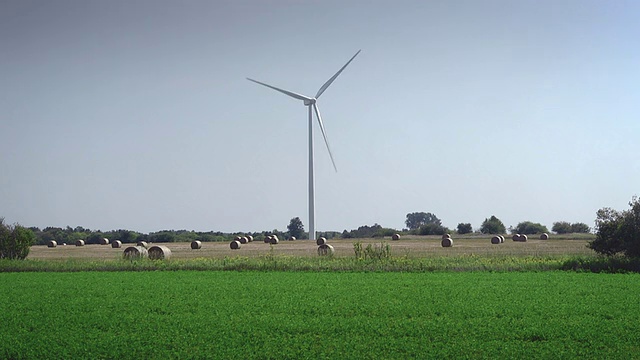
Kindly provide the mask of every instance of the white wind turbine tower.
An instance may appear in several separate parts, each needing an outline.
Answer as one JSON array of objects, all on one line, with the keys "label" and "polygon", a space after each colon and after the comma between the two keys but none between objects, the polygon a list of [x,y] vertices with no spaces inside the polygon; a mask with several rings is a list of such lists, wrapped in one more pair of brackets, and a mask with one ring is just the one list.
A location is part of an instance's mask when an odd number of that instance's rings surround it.
[{"label": "white wind turbine tower", "polygon": [[330,85],[361,51],[360,49],[348,62],[319,89],[315,97],[310,97],[299,94],[272,86],[249,78],[246,78],[251,81],[288,95],[296,99],[304,101],[304,105],[308,107],[308,111],[309,161],[309,218],[309,234],[310,240],[316,240],[315,221],[315,199],[314,188],[315,184],[314,177],[314,157],[313,134],[313,112],[315,112],[317,119],[335,171],[337,172],[337,168],[330,149],[326,133],[324,127],[316,101]]}]

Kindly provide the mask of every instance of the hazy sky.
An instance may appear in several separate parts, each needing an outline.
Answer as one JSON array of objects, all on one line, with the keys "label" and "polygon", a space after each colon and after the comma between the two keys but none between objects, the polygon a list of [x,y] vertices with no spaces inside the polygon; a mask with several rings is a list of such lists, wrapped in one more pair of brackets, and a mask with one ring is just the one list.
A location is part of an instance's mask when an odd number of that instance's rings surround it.
[{"label": "hazy sky", "polygon": [[591,226],[600,207],[627,209],[631,196],[639,194],[640,174],[640,2],[619,0],[319,1],[0,0],[0,218],[27,226],[81,226],[100,230],[125,229],[147,232],[170,229],[237,231],[285,230],[290,219],[299,215],[307,229],[307,110],[301,102],[246,80],[246,76],[310,96],[360,48],[362,52],[318,101],[339,172],[335,173],[316,124],[316,223],[319,231],[352,229],[374,224],[402,229],[407,212],[433,212],[449,227],[468,221],[477,229],[485,218],[495,215],[508,226],[527,220],[551,226],[555,221],[584,222]]}]

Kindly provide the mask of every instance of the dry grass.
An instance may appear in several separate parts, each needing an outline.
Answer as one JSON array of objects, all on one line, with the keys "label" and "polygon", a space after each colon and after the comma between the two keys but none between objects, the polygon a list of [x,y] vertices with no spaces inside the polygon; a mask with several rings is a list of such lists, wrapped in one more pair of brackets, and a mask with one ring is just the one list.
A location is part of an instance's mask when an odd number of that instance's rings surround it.
[{"label": "dry grass", "polygon": [[[382,240],[390,243],[392,256],[404,256],[412,258],[467,255],[500,256],[506,255],[514,256],[579,255],[593,255],[593,251],[586,247],[588,237],[582,237],[578,240],[560,240],[554,237],[549,240],[532,239],[526,242],[506,242],[498,246],[491,245],[491,236],[484,235],[480,236],[459,237],[454,247],[442,248],[440,236],[405,236],[401,240],[390,242],[391,238],[375,239],[332,239],[331,244],[334,248],[334,257],[354,257],[353,243],[359,241],[365,246],[369,244],[379,244]],[[171,250],[173,259],[215,258],[236,257],[257,257],[269,254],[311,257],[317,257],[317,245],[312,240],[285,241],[275,246],[261,242],[251,242],[243,245],[241,249],[231,250],[228,242],[202,243],[202,248],[198,251],[192,251],[190,242],[178,243],[163,243]],[[122,249],[90,244],[82,247],[70,246],[59,246],[55,248],[49,248],[45,245],[32,246],[28,259],[58,260],[74,259],[105,260],[118,259],[122,258]]]}]

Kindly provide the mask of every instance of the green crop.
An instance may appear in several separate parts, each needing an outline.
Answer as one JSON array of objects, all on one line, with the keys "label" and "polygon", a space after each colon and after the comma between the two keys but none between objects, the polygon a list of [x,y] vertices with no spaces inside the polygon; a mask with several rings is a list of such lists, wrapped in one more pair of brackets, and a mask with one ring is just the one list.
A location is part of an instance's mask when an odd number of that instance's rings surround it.
[{"label": "green crop", "polygon": [[187,359],[191,358],[306,359],[362,358],[368,359],[447,358],[513,359],[517,358],[576,359],[590,358],[629,359],[640,353],[640,274],[599,274],[551,271],[543,272],[440,272],[436,273],[330,272],[147,271],[143,272],[0,273],[0,358],[15,359],[67,358],[102,359]]}]

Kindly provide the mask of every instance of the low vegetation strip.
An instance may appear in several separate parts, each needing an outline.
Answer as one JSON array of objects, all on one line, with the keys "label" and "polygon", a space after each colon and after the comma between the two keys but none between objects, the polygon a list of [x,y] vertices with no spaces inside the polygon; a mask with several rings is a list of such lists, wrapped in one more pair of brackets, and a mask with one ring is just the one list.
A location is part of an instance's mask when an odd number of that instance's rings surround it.
[{"label": "low vegetation strip", "polygon": [[635,358],[640,351],[640,302],[640,274],[601,274],[566,272],[462,272],[431,273],[239,272],[160,271],[153,272],[1,273],[0,278],[0,358],[16,359],[67,358],[171,359],[184,358],[302,359],[369,358],[401,359],[412,358],[594,358],[623,359]]},{"label": "low vegetation strip", "polygon": [[458,272],[471,271],[501,272],[510,271],[523,271],[580,270],[612,272],[640,270],[638,262],[611,259],[593,255],[588,257],[566,256],[510,256],[504,255],[482,256],[470,254],[453,256],[417,258],[406,257],[366,258],[305,257],[281,255],[268,255],[256,257],[198,258],[193,259],[161,260],[138,259],[86,260],[73,259],[61,260],[0,260],[0,272],[68,272],[91,271],[167,271],[188,270],[211,271],[297,271],[320,272],[417,272],[450,271]]}]

